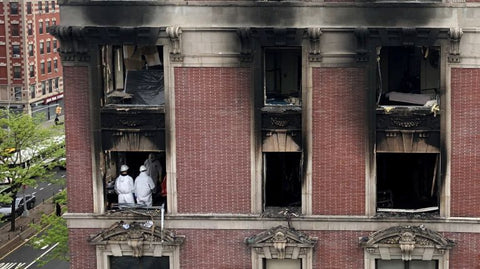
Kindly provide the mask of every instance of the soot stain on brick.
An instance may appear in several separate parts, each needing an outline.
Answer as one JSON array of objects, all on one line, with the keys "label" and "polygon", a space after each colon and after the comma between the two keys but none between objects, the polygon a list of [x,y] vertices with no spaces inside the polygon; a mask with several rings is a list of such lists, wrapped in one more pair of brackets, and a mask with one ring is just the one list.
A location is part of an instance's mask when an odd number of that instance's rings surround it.
[{"label": "soot stain on brick", "polygon": [[357,25],[360,26],[376,26],[399,27],[420,27],[428,24],[435,16],[435,9],[423,8],[417,8],[419,7],[401,5],[395,6],[372,7],[367,7],[357,10],[357,15],[363,18],[365,25]]},{"label": "soot stain on brick", "polygon": [[139,27],[145,25],[147,25],[154,20],[155,14],[155,10],[148,6],[117,5],[111,5],[107,6],[100,6],[88,7],[88,9],[83,12],[85,15],[87,20],[94,25],[123,26],[134,26]]}]

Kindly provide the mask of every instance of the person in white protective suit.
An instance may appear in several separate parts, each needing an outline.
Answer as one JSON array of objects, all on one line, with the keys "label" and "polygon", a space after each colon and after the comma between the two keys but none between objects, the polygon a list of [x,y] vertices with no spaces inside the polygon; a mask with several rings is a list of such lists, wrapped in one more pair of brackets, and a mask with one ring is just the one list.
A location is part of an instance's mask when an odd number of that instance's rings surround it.
[{"label": "person in white protective suit", "polygon": [[134,185],[135,193],[137,200],[137,204],[141,205],[152,206],[152,193],[153,193],[155,189],[155,185],[151,177],[147,175],[146,171],[147,171],[146,167],[143,165],[141,165],[139,170],[140,172],[139,176],[136,177]]},{"label": "person in white protective suit", "polygon": [[162,180],[162,166],[160,162],[156,157],[155,153],[150,153],[147,160],[145,160],[144,165],[145,166],[147,170],[146,171],[147,175],[151,177],[155,185],[155,189],[158,191],[160,188],[158,187]]},{"label": "person in white protective suit", "polygon": [[132,177],[128,175],[128,171],[129,167],[126,165],[122,165],[120,170],[120,174],[118,177],[115,182],[115,190],[118,195],[118,202],[119,204],[130,203],[135,203],[133,194],[134,188],[133,178]]}]

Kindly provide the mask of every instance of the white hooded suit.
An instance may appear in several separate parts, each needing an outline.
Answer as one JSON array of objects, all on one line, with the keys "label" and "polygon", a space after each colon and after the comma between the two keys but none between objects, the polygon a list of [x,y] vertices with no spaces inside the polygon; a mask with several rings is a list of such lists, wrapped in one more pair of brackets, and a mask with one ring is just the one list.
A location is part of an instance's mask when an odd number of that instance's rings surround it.
[{"label": "white hooded suit", "polygon": [[128,175],[121,175],[116,179],[115,184],[115,190],[118,194],[118,202],[119,204],[126,203],[135,203],[133,193],[134,189],[133,178]]},{"label": "white hooded suit", "polygon": [[151,177],[147,175],[146,171],[142,171],[139,175],[140,176],[136,177],[134,185],[135,193],[137,199],[137,203],[140,204],[148,206],[152,206],[152,194],[155,188],[155,185]]}]

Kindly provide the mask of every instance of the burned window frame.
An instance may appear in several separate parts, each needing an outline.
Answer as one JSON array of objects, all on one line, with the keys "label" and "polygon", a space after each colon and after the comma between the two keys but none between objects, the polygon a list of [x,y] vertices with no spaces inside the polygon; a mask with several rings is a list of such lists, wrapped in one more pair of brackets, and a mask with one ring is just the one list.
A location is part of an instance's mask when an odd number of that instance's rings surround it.
[{"label": "burned window frame", "polygon": [[[302,46],[267,46],[263,48],[263,82],[264,106],[301,106],[302,100]],[[268,100],[273,98],[269,97],[268,89],[270,73],[273,72],[282,71],[281,67],[277,66],[282,64],[278,62],[274,59],[272,63],[270,58],[269,53],[278,55],[277,56],[281,58],[290,53],[297,57],[296,62],[296,77],[297,75],[296,84],[297,89],[295,93],[296,93],[297,97],[291,96],[287,98],[283,98],[283,101],[273,100],[269,102]],[[281,79],[284,75],[280,74],[280,82],[276,82],[278,76],[274,75],[273,82],[274,87],[273,92],[277,92],[279,90],[275,88],[282,86]],[[269,63],[274,65],[274,70],[268,70]],[[277,93],[281,96],[282,96],[282,93]],[[277,83],[281,85],[277,86]],[[280,87],[280,92],[282,89]]]},{"label": "burned window frame", "polygon": [[[379,47],[411,46],[422,47],[435,47],[439,49],[439,102],[438,106],[429,107],[417,106],[384,106],[378,105],[377,62],[374,57],[370,62],[370,82],[372,106],[371,110],[373,115],[370,127],[375,131],[371,133],[369,141],[370,156],[368,160],[369,173],[366,189],[366,212],[368,216],[389,217],[410,217],[417,214],[421,218],[427,218],[433,216],[449,217],[450,211],[450,201],[448,188],[450,179],[446,172],[447,159],[446,150],[440,142],[446,140],[446,118],[440,114],[448,112],[448,108],[444,107],[446,96],[446,65],[447,59],[445,51],[449,47],[448,29],[416,29],[412,32],[408,29],[394,28],[386,29],[369,29],[370,36],[365,43],[372,56],[379,55]],[[436,179],[438,185],[437,194],[439,198],[437,210],[430,213],[416,213],[414,209],[401,213],[395,212],[391,214],[378,214],[377,209],[377,152],[389,152],[388,147],[384,149],[379,139],[379,135],[382,131],[384,137],[404,139],[401,136],[413,137],[425,141],[429,139],[437,139],[433,147],[427,147],[427,153],[437,153],[439,157]],[[378,120],[383,115],[387,116],[389,124],[396,124],[395,128],[381,126],[386,124],[384,120]],[[418,126],[414,127],[410,126],[408,118],[416,114],[420,114],[414,121]],[[423,142],[423,146],[428,145],[432,142]],[[396,121],[394,117],[400,117],[400,121]],[[420,152],[418,148],[414,150]]]},{"label": "burned window frame", "polygon": [[104,199],[106,203],[106,210],[116,210],[128,208],[130,209],[138,207],[142,209],[145,206],[139,205],[125,205],[117,203],[118,195],[113,192],[115,185],[115,181],[120,174],[120,169],[123,164],[129,166],[128,175],[135,179],[140,174],[139,167],[144,164],[151,154],[155,155],[157,162],[160,166],[161,174],[159,174],[157,179],[153,179],[155,186],[155,193],[152,193],[152,208],[157,209],[161,208],[162,204],[166,213],[167,211],[165,206],[167,203],[167,197],[162,196],[162,184],[165,179],[166,181],[166,152],[163,150],[154,150],[150,151],[142,150],[137,151],[125,149],[126,150],[109,150],[102,152],[105,160],[105,192]]},{"label": "burned window frame", "polygon": [[[435,104],[439,105],[440,77],[440,47],[436,46],[423,46],[409,45],[407,46],[383,46],[377,47],[377,105],[382,106],[411,106],[415,107],[424,106],[432,106]],[[433,81],[434,87],[423,88],[429,81]],[[432,72],[434,77],[429,79],[428,75],[432,76]]]},{"label": "burned window frame", "polygon": [[[307,90],[307,71],[309,67],[309,60],[306,56],[309,45],[308,40],[304,38],[305,29],[291,28],[274,29],[270,28],[252,28],[245,30],[247,35],[251,34],[253,38],[251,47],[243,47],[249,44],[247,39],[242,44],[242,50],[251,51],[251,56],[258,71],[254,75],[254,88],[253,93],[255,106],[254,121],[255,128],[252,134],[255,138],[255,144],[256,152],[254,156],[255,170],[251,181],[252,212],[273,217],[279,217],[279,211],[288,207],[265,207],[265,194],[264,155],[265,151],[275,152],[290,151],[300,151],[302,163],[300,168],[301,174],[300,182],[301,186],[300,204],[287,210],[294,216],[303,214],[308,215],[312,214],[312,198],[311,194],[312,182],[307,159],[308,137],[306,124],[308,113]],[[265,64],[265,49],[276,49],[297,49],[301,59],[299,63],[301,67],[299,79],[300,83],[299,96],[302,102],[287,104],[274,105],[265,103],[265,76],[264,72]],[[267,150],[264,141],[270,134],[283,136],[294,142],[282,144],[279,148],[271,147]],[[246,53],[242,58],[249,59],[250,54]],[[297,145],[292,147],[287,145]]]},{"label": "burned window frame", "polygon": [[[164,107],[165,103],[165,71],[163,49],[164,45],[157,44],[147,45],[134,45],[122,44],[120,45],[104,45],[99,47],[102,62],[103,102],[104,106],[153,107]],[[156,87],[152,87],[153,82],[162,82]],[[158,93],[152,98],[151,92],[158,91]],[[126,57],[124,53],[129,53],[130,56]],[[145,98],[146,94],[150,94],[149,98]],[[153,100],[155,100],[155,103],[147,103]],[[141,81],[148,82],[142,84]],[[142,88],[142,92],[137,90]]]}]

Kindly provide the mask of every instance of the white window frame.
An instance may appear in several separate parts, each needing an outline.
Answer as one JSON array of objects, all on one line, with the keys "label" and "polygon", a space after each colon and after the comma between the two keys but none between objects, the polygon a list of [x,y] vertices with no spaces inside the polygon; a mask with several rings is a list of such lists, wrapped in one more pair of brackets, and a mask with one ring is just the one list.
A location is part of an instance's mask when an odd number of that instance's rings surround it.
[{"label": "white window frame", "polygon": [[251,249],[252,265],[252,269],[264,269],[263,262],[264,259],[301,259],[302,269],[313,269],[313,248],[318,239],[315,237],[311,237],[299,231],[281,226],[277,226],[261,233],[245,239],[245,241]]},{"label": "white window frame", "polygon": [[[153,235],[158,240],[151,241],[147,238],[152,236],[151,228],[146,229],[140,228],[144,223],[133,222],[129,224],[122,222],[118,222],[113,226],[103,231],[90,239],[90,244],[96,245],[97,268],[101,268],[110,269],[110,256],[114,256],[118,257],[125,256],[139,257],[141,256],[162,257],[169,256],[169,269],[180,269],[180,245],[183,244],[184,236],[176,236],[173,232],[165,230],[162,231],[160,227],[156,227]],[[137,239],[139,233],[143,233],[147,236],[141,237],[148,239],[142,240]],[[128,229],[122,228],[127,226]],[[129,234],[133,235],[132,238]],[[163,240],[161,238],[163,234]]]},{"label": "white window frame", "polygon": [[369,236],[360,238],[360,244],[364,249],[364,269],[376,269],[376,260],[402,260],[406,261],[413,260],[438,261],[438,269],[449,269],[449,250],[454,246],[454,242],[444,237],[440,234],[421,225],[422,226],[396,226],[375,232]]}]

